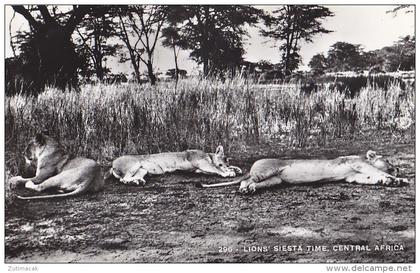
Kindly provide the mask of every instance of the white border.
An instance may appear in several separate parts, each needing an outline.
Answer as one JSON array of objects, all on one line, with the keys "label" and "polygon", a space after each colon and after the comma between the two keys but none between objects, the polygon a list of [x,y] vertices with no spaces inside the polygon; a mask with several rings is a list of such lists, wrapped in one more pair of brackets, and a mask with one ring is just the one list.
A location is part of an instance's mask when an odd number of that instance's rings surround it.
[{"label": "white border", "polygon": [[[0,257],[2,264],[3,272],[9,272],[9,266],[36,266],[38,270],[34,272],[51,272],[56,273],[59,269],[60,273],[73,272],[97,271],[104,272],[158,272],[162,271],[171,272],[195,272],[198,270],[208,272],[250,272],[259,270],[278,272],[281,270],[285,272],[327,272],[326,266],[335,264],[73,264],[69,265],[57,264],[4,264],[4,186],[0,188],[1,201],[0,210],[0,220],[2,224],[0,235],[2,242],[0,249]],[[251,1],[240,1],[236,0],[227,2],[219,0],[210,2],[206,1],[191,0],[187,2],[170,0],[162,1],[145,0],[141,1],[136,0],[132,1],[114,1],[106,2],[106,4],[154,4],[160,3],[171,4],[241,4],[264,5],[297,4],[354,5],[385,5],[408,4],[415,4],[416,2],[411,0],[407,1],[396,0],[392,1],[365,1],[361,0],[343,1],[333,1],[329,0],[319,1],[297,1],[265,0],[261,2]],[[0,26],[3,31],[1,47],[1,51],[3,56],[0,70],[3,77],[2,86],[0,94],[1,105],[0,108],[1,117],[0,124],[0,174],[4,182],[5,172],[4,167],[5,129],[4,108],[4,57],[5,52],[4,43],[4,31],[5,23],[4,13],[5,5],[12,4],[37,4],[41,2],[44,4],[73,4],[77,1],[52,1],[48,0],[40,1],[29,1],[25,0],[17,1],[8,1],[1,6],[1,12],[3,19],[0,24]],[[76,4],[105,4],[103,1],[94,1],[78,0]],[[416,261],[418,261],[418,255],[420,248],[417,238],[418,225],[420,224],[416,223]],[[419,212],[418,191],[416,188],[416,220]],[[414,272],[419,267],[415,264],[411,264]],[[419,121],[419,111],[416,111],[416,120]],[[418,102],[420,96],[416,96],[416,105],[420,105]],[[419,64],[419,58],[417,53],[416,56],[416,64]],[[369,265],[377,265],[381,266],[390,264],[366,264]],[[418,151],[418,145],[416,145],[416,156]],[[340,264],[343,265],[353,266],[353,264]],[[418,164],[416,164],[416,174],[418,170]],[[416,31],[418,26],[416,21]],[[416,52],[418,48],[416,43]],[[394,267],[398,264],[392,264]]]}]

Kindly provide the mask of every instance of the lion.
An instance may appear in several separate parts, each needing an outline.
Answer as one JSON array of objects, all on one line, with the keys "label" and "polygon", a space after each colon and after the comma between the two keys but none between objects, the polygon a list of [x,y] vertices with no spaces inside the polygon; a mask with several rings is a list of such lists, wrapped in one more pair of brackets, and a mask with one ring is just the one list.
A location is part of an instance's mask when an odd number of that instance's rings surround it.
[{"label": "lion", "polygon": [[225,156],[223,146],[218,146],[215,153],[207,153],[201,150],[188,150],[181,152],[170,152],[142,155],[127,155],[119,157],[112,162],[112,166],[105,179],[113,176],[123,183],[126,184],[144,185],[146,182],[144,178],[146,174],[156,175],[178,171],[183,171],[228,177],[234,177],[238,174],[242,174],[242,170],[238,167],[234,166],[229,166],[228,160]]},{"label": "lion", "polygon": [[369,150],[365,156],[344,156],[329,160],[308,160],[304,159],[300,160],[264,159],[260,159],[253,164],[248,174],[234,181],[216,184],[202,184],[201,186],[207,188],[231,185],[240,183],[239,191],[244,194],[253,193],[258,189],[267,188],[285,183],[292,184],[303,184],[325,182],[333,182],[344,181],[349,183],[368,184],[372,185],[377,184],[388,186],[398,186],[404,183],[408,183],[408,179],[397,178],[398,173],[398,169],[374,151]]},{"label": "lion", "polygon": [[88,192],[97,192],[104,188],[104,182],[102,172],[100,167],[94,160],[82,157],[72,157],[62,148],[58,142],[44,133],[38,133],[29,143],[26,147],[24,154],[26,163],[30,164],[36,161],[37,168],[35,177],[29,178],[24,178],[20,176],[12,177],[9,182],[16,187],[24,184],[26,188],[39,192],[54,191],[59,194],[26,197],[18,196],[21,199],[44,199],[73,196]]}]

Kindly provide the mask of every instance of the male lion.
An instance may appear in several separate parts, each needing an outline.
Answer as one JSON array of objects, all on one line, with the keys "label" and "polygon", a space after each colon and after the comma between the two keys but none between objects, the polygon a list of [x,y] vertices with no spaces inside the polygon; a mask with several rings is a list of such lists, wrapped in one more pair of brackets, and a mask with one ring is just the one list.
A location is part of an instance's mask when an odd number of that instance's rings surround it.
[{"label": "male lion", "polygon": [[370,184],[379,184],[389,186],[397,186],[403,183],[408,183],[407,179],[398,178],[396,177],[398,170],[392,166],[389,162],[374,152],[369,150],[365,156],[345,156],[330,160],[292,160],[270,159],[262,159],[255,162],[252,166],[249,174],[237,180],[229,182],[216,184],[205,184],[201,187],[213,187],[240,184],[239,192],[244,193],[254,193],[257,189],[270,187],[284,183],[294,184],[324,182],[331,182],[344,181],[349,183]]},{"label": "male lion", "polygon": [[25,150],[25,159],[28,164],[36,160],[37,164],[36,176],[32,178],[23,178],[20,176],[12,177],[9,182],[16,186],[25,183],[25,187],[39,192],[53,190],[59,193],[51,195],[26,197],[17,196],[21,199],[41,199],[72,196],[87,192],[95,192],[100,190],[104,187],[104,182],[100,166],[94,160],[81,157],[70,158],[72,157],[64,151],[57,141],[43,133],[39,133],[30,141]]},{"label": "male lion", "polygon": [[151,174],[157,175],[177,171],[184,171],[207,174],[215,174],[224,177],[235,177],[237,173],[242,174],[241,169],[235,166],[229,166],[222,146],[218,146],[215,153],[206,153],[200,150],[188,150],[181,152],[170,152],[154,154],[140,155],[128,155],[122,156],[114,160],[109,173],[105,179],[112,175],[125,184],[145,184],[144,175]]}]

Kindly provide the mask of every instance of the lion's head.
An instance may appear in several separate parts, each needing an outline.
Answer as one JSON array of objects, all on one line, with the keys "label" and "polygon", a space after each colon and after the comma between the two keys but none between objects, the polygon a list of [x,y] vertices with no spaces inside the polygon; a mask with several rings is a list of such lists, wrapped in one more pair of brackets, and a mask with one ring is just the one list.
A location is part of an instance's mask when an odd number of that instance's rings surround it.
[{"label": "lion's head", "polygon": [[366,155],[368,162],[376,168],[381,170],[393,176],[398,176],[399,169],[393,165],[386,159],[383,158],[383,156],[377,154],[375,151],[369,150]]},{"label": "lion's head", "polygon": [[218,146],[215,153],[214,152],[214,156],[212,156],[212,161],[214,165],[215,166],[220,170],[225,173],[229,174],[230,177],[232,177],[236,176],[236,172],[232,169],[229,166],[229,160],[225,157],[223,146]]},{"label": "lion's head", "polygon": [[25,160],[28,165],[32,165],[38,160],[40,156],[46,152],[50,152],[58,147],[58,143],[44,132],[36,134],[31,140],[30,140],[25,149],[24,154]]}]

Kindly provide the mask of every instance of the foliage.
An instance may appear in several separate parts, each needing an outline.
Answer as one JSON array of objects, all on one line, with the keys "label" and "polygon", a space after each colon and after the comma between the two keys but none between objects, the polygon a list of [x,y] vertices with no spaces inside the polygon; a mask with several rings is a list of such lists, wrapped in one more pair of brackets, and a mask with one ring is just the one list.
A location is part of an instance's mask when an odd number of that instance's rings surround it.
[{"label": "foliage", "polygon": [[391,13],[395,16],[397,16],[398,12],[402,10],[404,10],[406,14],[409,13],[413,13],[415,8],[415,5],[411,4],[402,4],[398,5],[394,8],[390,10],[387,11],[387,13]]},{"label": "foliage", "polygon": [[329,71],[334,71],[332,72],[341,71],[356,71],[362,69],[361,60],[361,54],[362,50],[360,45],[356,45],[344,42],[337,42],[331,46],[328,52],[327,61],[329,67]]},{"label": "foliage", "polygon": [[347,76],[333,75],[335,76],[322,76],[317,78],[317,83],[327,85],[329,89],[336,90],[342,93],[351,98],[358,96],[362,89],[371,86],[383,90],[386,92],[388,91],[390,87],[397,87],[402,90],[406,90],[408,84],[401,79],[401,78],[389,75],[380,74],[376,75],[375,74],[366,76],[365,75]]},{"label": "foliage", "polygon": [[[30,28],[30,32],[23,32],[19,33],[18,41],[19,47],[21,53],[19,57],[23,65],[18,73],[25,84],[24,88],[25,92],[29,92],[35,94],[43,90],[45,85],[55,86],[61,89],[68,87],[73,87],[77,85],[77,69],[82,63],[75,50],[75,46],[71,39],[71,36],[77,25],[82,21],[83,17],[95,8],[91,6],[80,6],[76,5],[68,11],[59,11],[56,6],[50,6],[40,5],[25,7],[21,5],[13,6],[14,11],[20,14],[28,21]],[[30,90],[26,87],[33,87]]]},{"label": "foliage", "polygon": [[83,52],[88,56],[89,62],[89,66],[82,70],[80,74],[87,80],[89,80],[91,74],[95,73],[97,78],[101,81],[103,80],[106,74],[110,72],[109,68],[105,67],[105,64],[107,57],[115,55],[120,46],[120,45],[111,43],[110,41],[112,37],[116,36],[115,28],[116,24],[114,21],[115,9],[104,6],[100,6],[93,12],[87,15],[84,20],[80,23],[76,29],[78,40],[76,41],[78,45],[78,51]]},{"label": "foliage", "polygon": [[415,70],[415,36],[406,36],[401,38],[401,39],[394,43],[394,45],[389,47],[385,47],[381,50],[382,58],[385,59],[383,66],[385,71],[410,70]]},{"label": "foliage", "polygon": [[246,24],[255,24],[258,20],[261,11],[250,6],[238,5],[211,6],[207,5],[189,5],[187,6],[172,6],[168,15],[168,19],[178,32],[178,40],[176,45],[183,49],[191,50],[190,57],[199,63],[203,65],[203,73],[206,77],[209,74],[216,74],[229,68],[237,65],[242,61],[242,57],[244,53],[243,44],[243,37],[248,34],[244,26]]},{"label": "foliage", "polygon": [[373,73],[384,72],[392,72],[402,70],[404,71],[415,70],[415,40],[414,36],[406,36],[401,38],[391,46],[387,46],[381,49],[365,52],[360,45],[357,45],[345,42],[337,42],[331,46],[326,56],[322,53],[314,55],[310,61],[309,65],[314,74],[321,74],[325,72],[353,71],[368,70]]},{"label": "foliage", "polygon": [[278,9],[273,12],[274,16],[268,15],[264,16],[264,21],[267,28],[260,31],[264,36],[272,38],[281,42],[279,49],[282,54],[282,65],[285,75],[289,75],[293,71],[298,68],[301,61],[301,57],[299,53],[300,49],[300,44],[302,41],[311,43],[314,36],[322,33],[330,33],[331,31],[322,27],[322,20],[333,15],[333,13],[326,7],[315,5],[284,5],[282,8]]},{"label": "foliage", "polygon": [[173,78],[177,80],[179,79],[179,74],[180,72],[178,62],[178,58],[180,47],[184,48],[188,45],[184,41],[180,39],[180,35],[179,34],[180,30],[177,28],[176,23],[169,23],[169,25],[162,29],[162,37],[163,39],[162,44],[163,46],[172,48],[174,57],[174,62],[175,66]]},{"label": "foliage", "polygon": [[274,69],[275,67],[276,66],[269,61],[265,60],[261,60],[257,62],[256,67],[257,67],[262,71],[269,71]]},{"label": "foliage", "polygon": [[313,74],[318,75],[324,74],[328,66],[327,58],[323,55],[325,54],[319,53],[321,54],[317,54],[312,57],[309,63],[309,67],[310,67]]},{"label": "foliage", "polygon": [[[147,73],[151,84],[154,85],[157,79],[154,72],[153,65],[153,56],[160,33],[162,27],[166,19],[168,8],[167,6],[159,5],[129,5],[131,6],[120,7],[118,13],[120,29],[119,30],[120,38],[125,44],[128,50],[129,58],[126,57],[124,53],[120,56],[122,62],[130,60],[135,72],[136,77],[138,82],[140,82],[140,62],[147,66]],[[134,42],[130,41],[134,39]]]},{"label": "foliage", "polygon": [[178,78],[178,76],[181,76],[181,78],[185,78],[187,75],[187,71],[182,69],[176,68],[178,69],[168,69],[166,73],[164,74],[168,76],[169,76],[174,79]]}]

